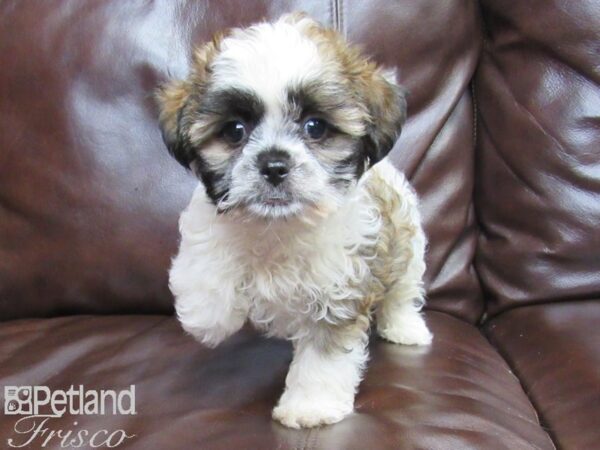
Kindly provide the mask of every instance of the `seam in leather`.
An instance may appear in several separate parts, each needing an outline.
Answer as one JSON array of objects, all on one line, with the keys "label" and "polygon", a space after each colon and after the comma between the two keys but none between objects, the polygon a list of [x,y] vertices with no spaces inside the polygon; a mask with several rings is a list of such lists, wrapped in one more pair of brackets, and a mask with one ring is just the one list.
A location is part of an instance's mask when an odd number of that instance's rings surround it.
[{"label": "seam in leather", "polygon": [[337,5],[338,17],[338,30],[345,38],[347,34],[346,31],[344,12],[344,1],[342,0],[336,0]]},{"label": "seam in leather", "polygon": [[482,335],[496,351],[498,354],[505,362],[519,383],[535,414],[540,427],[547,435],[554,449],[554,450],[558,450],[557,438],[543,415],[540,411],[536,403],[531,396],[520,375],[520,374],[515,365],[501,347],[488,333],[486,329],[488,327],[480,327],[479,330]]},{"label": "seam in leather", "polygon": [[476,82],[475,77],[475,71],[470,84],[471,96],[471,100],[473,107],[473,113],[472,122],[473,126],[472,139],[473,141],[474,155],[477,148],[478,116],[479,112],[477,103],[476,90],[475,86]]},{"label": "seam in leather", "polygon": [[338,8],[338,4],[337,0],[331,0],[330,3],[330,25],[333,29],[338,30],[339,30],[339,25]]},{"label": "seam in leather", "polygon": [[488,319],[489,315],[488,294],[478,269],[477,262],[480,246],[480,238],[484,232],[484,228],[479,215],[479,209],[476,203],[477,181],[477,176],[480,171],[479,156],[479,148],[477,144],[479,133],[480,122],[479,117],[480,113],[477,98],[477,85],[476,80],[479,69],[488,41],[488,29],[483,12],[483,6],[480,1],[476,3],[477,13],[480,30],[480,34],[479,51],[476,64],[472,75],[470,84],[472,93],[472,102],[474,110],[473,127],[473,184],[470,203],[472,208],[477,237],[474,251],[470,263],[474,275],[478,283],[483,309],[477,324],[480,328]]}]

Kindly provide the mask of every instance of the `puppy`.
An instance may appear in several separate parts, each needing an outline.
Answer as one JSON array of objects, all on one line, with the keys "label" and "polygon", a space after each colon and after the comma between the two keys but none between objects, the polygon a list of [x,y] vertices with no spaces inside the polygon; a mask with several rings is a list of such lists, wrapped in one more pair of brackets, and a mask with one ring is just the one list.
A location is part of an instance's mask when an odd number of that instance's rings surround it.
[{"label": "puppy", "polygon": [[184,329],[205,345],[213,347],[240,329],[247,320],[268,335],[291,340],[295,351],[284,390],[272,417],[293,429],[335,423],[353,411],[354,398],[366,364],[368,332],[371,316],[375,312],[378,334],[391,342],[409,345],[428,345],[433,338],[419,312],[423,305],[422,281],[426,240],[421,227],[416,196],[403,176],[383,159],[391,149],[405,119],[406,102],[392,72],[376,66],[335,32],[300,13],[285,15],[276,21],[228,31],[195,51],[190,75],[183,81],[171,81],[159,89],[160,123],[165,143],[175,159],[195,173],[201,180],[180,220],[181,244],[170,271],[170,287],[175,297],[176,313]]}]

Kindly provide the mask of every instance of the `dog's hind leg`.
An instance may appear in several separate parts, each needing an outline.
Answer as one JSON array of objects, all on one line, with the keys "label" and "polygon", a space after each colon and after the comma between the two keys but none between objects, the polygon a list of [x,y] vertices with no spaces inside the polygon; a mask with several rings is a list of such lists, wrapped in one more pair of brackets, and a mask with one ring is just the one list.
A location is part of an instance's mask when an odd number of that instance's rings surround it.
[{"label": "dog's hind leg", "polygon": [[382,221],[379,239],[377,246],[377,255],[372,270],[383,286],[385,291],[376,311],[377,329],[380,336],[392,342],[408,345],[427,345],[431,343],[432,337],[420,312],[424,304],[423,276],[425,271],[425,258],[426,238],[422,228],[416,195],[404,177],[390,164],[385,160],[374,166],[366,185],[368,191],[378,206]]},{"label": "dog's hind leg", "polygon": [[377,329],[380,336],[392,342],[407,345],[429,345],[432,340],[432,334],[428,329],[420,312],[424,302],[424,294],[422,286],[422,280],[425,269],[424,257],[425,239],[420,228],[419,231],[407,245],[408,260],[406,266],[406,271],[389,287],[376,311]]}]

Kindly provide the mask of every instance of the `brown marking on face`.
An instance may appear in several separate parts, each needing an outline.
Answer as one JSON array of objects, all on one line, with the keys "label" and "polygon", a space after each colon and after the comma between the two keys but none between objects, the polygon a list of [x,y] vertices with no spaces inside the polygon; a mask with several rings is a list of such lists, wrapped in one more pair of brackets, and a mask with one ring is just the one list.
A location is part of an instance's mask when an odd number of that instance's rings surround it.
[{"label": "brown marking on face", "polygon": [[283,17],[284,21],[295,26],[302,33],[315,42],[325,61],[335,61],[339,64],[340,76],[337,82],[349,88],[349,93],[366,113],[363,119],[368,130],[365,145],[371,163],[375,163],[384,157],[391,149],[399,134],[406,117],[406,101],[402,89],[396,84],[387,79],[382,68],[365,56],[358,47],[347,43],[343,36],[335,30],[324,27],[304,13],[296,12]]}]

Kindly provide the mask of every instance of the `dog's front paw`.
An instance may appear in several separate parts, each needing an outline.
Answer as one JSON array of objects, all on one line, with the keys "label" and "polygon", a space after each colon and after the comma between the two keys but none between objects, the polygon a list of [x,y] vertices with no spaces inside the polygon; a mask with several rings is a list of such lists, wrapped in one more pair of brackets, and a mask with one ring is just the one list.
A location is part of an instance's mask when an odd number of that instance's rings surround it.
[{"label": "dog's front paw", "polygon": [[198,341],[207,346],[213,348],[236,332],[244,325],[247,315],[247,310],[244,308],[229,308],[224,304],[213,301],[206,301],[203,296],[198,297],[194,296],[178,296],[175,304],[177,316],[184,330],[191,335]]},{"label": "dog's front paw", "polygon": [[183,326],[184,330],[195,338],[197,341],[210,348],[214,348],[236,331],[238,329],[231,329],[227,327],[222,327],[204,328],[189,326]]},{"label": "dog's front paw", "polygon": [[394,323],[386,327],[382,326],[378,327],[378,332],[380,336],[387,340],[397,344],[426,346],[431,344],[433,337],[424,320],[419,314],[411,314],[400,317],[396,317]]},{"label": "dog's front paw", "polygon": [[215,347],[230,336],[239,330],[244,325],[244,318],[241,316],[231,316],[229,321],[225,321],[218,323],[206,324],[194,317],[182,317],[180,314],[179,319],[185,331],[194,337],[198,341],[211,348]]},{"label": "dog's front paw", "polygon": [[288,427],[297,429],[314,427],[336,423],[340,421],[354,410],[352,402],[347,402],[331,399],[304,397],[304,399],[286,400],[282,399],[279,404],[274,408],[272,416],[276,420]]}]

